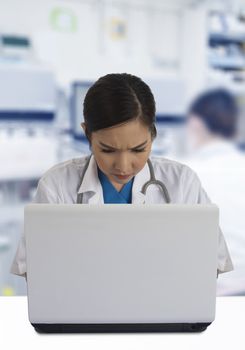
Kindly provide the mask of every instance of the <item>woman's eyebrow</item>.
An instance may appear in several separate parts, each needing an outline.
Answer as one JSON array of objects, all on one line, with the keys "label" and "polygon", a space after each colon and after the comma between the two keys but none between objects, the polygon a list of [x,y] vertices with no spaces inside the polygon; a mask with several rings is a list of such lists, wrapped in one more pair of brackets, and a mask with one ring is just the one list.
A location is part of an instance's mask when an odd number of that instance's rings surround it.
[{"label": "woman's eyebrow", "polygon": [[[133,148],[130,149],[132,150],[138,148],[146,144],[148,140],[147,140],[142,143],[138,145],[133,147]],[[103,146],[111,149],[116,150],[116,148],[114,148],[101,142],[100,140],[99,143]]]}]

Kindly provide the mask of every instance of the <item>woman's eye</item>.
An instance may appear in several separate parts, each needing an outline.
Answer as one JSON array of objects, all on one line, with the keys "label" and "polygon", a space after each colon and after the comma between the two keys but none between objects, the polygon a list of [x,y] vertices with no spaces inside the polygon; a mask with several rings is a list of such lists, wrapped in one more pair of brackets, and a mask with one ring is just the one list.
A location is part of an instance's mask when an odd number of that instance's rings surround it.
[{"label": "woman's eye", "polygon": [[134,150],[134,152],[142,152],[146,150],[144,149],[137,149],[139,150]]},{"label": "woman's eye", "polygon": [[104,149],[100,150],[105,153],[112,153],[114,151],[108,150],[102,150]]}]

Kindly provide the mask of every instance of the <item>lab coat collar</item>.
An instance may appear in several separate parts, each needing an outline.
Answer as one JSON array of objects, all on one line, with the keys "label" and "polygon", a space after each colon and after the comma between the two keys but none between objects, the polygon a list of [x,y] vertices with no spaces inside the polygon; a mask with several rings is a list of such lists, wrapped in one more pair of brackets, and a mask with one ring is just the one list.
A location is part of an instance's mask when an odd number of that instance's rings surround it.
[{"label": "lab coat collar", "polygon": [[103,192],[101,184],[98,176],[97,165],[93,153],[90,159],[88,167],[84,175],[83,181],[78,191],[78,193],[80,193],[91,192],[91,196],[87,202],[91,204],[96,203],[103,203]]},{"label": "lab coat collar", "polygon": [[[78,191],[78,193],[92,192],[92,194],[88,201],[89,204],[98,203],[104,203],[103,196],[103,190],[98,176],[97,165],[96,161],[93,154],[92,154],[87,170],[85,173],[83,181]],[[141,204],[145,203],[146,195],[141,192],[142,187],[150,178],[150,173],[147,161],[143,168],[137,174],[134,179],[132,189],[132,203]]]}]

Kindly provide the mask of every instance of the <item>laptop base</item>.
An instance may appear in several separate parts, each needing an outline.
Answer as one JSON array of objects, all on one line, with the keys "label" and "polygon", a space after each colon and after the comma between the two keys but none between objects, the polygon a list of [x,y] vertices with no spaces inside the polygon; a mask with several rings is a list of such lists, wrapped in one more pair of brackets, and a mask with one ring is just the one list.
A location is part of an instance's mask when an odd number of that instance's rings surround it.
[{"label": "laptop base", "polygon": [[205,330],[211,323],[138,323],[115,323],[111,324],[107,323],[103,324],[41,324],[31,323],[32,325],[38,333],[122,333],[155,332],[201,332]]}]

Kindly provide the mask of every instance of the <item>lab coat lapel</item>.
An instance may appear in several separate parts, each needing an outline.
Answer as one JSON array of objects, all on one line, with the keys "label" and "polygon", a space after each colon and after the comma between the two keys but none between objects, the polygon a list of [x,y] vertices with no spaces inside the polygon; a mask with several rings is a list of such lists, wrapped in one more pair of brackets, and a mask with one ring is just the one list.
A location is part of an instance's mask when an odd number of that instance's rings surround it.
[{"label": "lab coat lapel", "polygon": [[83,181],[78,191],[78,193],[83,193],[90,192],[88,200],[89,205],[90,204],[102,204],[104,203],[103,196],[103,192],[101,184],[98,176],[97,165],[93,154],[90,160],[89,165],[86,172],[85,173]]}]

